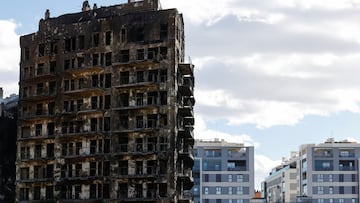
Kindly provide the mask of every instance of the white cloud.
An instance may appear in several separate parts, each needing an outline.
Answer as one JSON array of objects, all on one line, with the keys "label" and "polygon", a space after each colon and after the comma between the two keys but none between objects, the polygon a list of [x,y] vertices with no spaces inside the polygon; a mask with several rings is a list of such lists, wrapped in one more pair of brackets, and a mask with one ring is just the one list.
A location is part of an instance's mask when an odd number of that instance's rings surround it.
[{"label": "white cloud", "polygon": [[261,183],[269,174],[273,168],[281,164],[281,160],[272,160],[268,157],[264,155],[259,154],[255,154],[255,189],[260,190],[261,188]]},{"label": "white cloud", "polygon": [[217,130],[209,129],[207,126],[206,121],[203,117],[199,116],[196,116],[196,123],[194,132],[195,136],[195,139],[207,140],[222,139],[226,140],[227,142],[236,143],[242,143],[246,145],[247,146],[259,146],[259,143],[255,142],[251,137],[251,136],[244,134],[231,134],[223,132]]},{"label": "white cloud", "polygon": [[13,93],[18,94],[19,60],[20,59],[19,36],[14,32],[18,25],[14,21],[10,20],[0,20],[0,54],[1,58],[0,63],[0,87],[3,87],[5,92],[5,97]]}]

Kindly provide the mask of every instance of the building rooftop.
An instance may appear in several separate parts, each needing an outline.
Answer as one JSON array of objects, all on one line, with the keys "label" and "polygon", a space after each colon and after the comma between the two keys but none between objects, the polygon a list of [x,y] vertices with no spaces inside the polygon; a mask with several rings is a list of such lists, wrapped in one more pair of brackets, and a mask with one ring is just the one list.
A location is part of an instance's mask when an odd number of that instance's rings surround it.
[{"label": "building rooftop", "polygon": [[202,139],[199,139],[195,140],[195,146],[208,146],[225,147],[245,147],[244,143],[230,143],[226,141],[223,139],[206,140]]},{"label": "building rooftop", "polygon": [[40,26],[44,21],[48,21],[52,23],[61,24],[71,24],[90,20],[95,19],[107,18],[113,16],[117,16],[135,12],[142,11],[156,11],[161,10],[161,6],[159,0],[145,0],[139,1],[129,0],[128,3],[115,5],[111,6],[101,7],[99,9],[95,3],[92,9],[87,1],[83,1],[82,12],[66,14],[54,18],[50,17],[50,11],[46,10],[45,14],[45,18],[40,20]]}]

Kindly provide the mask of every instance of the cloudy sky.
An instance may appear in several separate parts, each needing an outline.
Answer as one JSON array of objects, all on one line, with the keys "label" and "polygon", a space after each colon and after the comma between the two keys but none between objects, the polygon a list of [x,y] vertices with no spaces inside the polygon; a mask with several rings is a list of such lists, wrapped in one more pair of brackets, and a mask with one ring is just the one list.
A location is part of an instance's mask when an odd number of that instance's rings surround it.
[{"label": "cloudy sky", "polygon": [[[205,1],[183,0],[161,0],[163,8],[177,8],[183,14],[186,27],[186,54],[196,66],[196,132],[195,136],[199,139],[219,138],[234,142],[243,142],[256,148],[256,187],[274,165],[278,164],[282,157],[288,157],[291,151],[296,151],[301,144],[324,142],[328,137],[333,137],[337,140],[360,140],[360,29],[360,0],[209,0]],[[52,17],[81,10],[82,0],[67,0],[59,1],[37,0],[35,5],[33,1],[13,0],[6,3],[6,7],[0,13],[0,86],[4,87],[5,95],[18,92],[19,36],[37,31],[39,19],[43,17],[45,10],[49,8]],[[89,2],[102,6],[124,3],[124,0],[101,0]]]}]

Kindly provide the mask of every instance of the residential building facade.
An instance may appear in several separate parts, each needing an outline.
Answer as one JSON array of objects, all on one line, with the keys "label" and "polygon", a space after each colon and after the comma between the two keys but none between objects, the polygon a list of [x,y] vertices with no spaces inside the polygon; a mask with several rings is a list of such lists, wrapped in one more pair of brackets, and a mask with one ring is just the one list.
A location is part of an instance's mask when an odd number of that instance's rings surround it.
[{"label": "residential building facade", "polygon": [[211,140],[213,141],[196,140],[194,145],[195,163],[193,171],[193,175],[195,179],[195,184],[193,189],[194,199],[195,203],[249,203],[254,195],[254,147],[236,143],[229,143],[223,140]]},{"label": "residential building facade", "polygon": [[265,196],[266,202],[271,203],[285,202],[287,203],[296,202],[299,191],[298,190],[298,170],[297,168],[298,156],[296,152],[293,152],[289,160],[284,159],[282,163],[271,171],[268,177],[265,178],[263,185],[265,185],[264,189],[266,194]]},{"label": "residential building facade", "polygon": [[334,141],[334,139],[329,139],[325,142],[317,145],[313,144],[303,145],[300,147],[299,156],[300,194],[300,196],[314,203],[359,203],[359,169],[360,147],[359,143],[347,141]]},{"label": "residential building facade", "polygon": [[16,202],[36,202],[44,200],[48,202],[162,202],[192,202],[192,196],[190,192],[193,182],[191,170],[194,163],[192,152],[194,142],[193,135],[194,116],[193,112],[194,98],[193,94],[194,82],[193,65],[184,63],[184,25],[182,15],[175,9],[162,10],[159,0],[128,1],[128,3],[105,7],[91,6],[84,0],[81,12],[51,17],[49,9],[45,13],[45,17],[39,21],[39,31],[21,37],[20,90],[16,172]]},{"label": "residential building facade", "polygon": [[263,188],[267,202],[291,202],[314,203],[358,203],[360,194],[359,189],[359,178],[360,172],[359,168],[360,152],[360,143],[349,141],[335,141],[332,137],[323,143],[317,144],[307,144],[301,145],[298,152],[298,156],[293,157],[284,164],[277,167],[265,180],[263,184]]}]

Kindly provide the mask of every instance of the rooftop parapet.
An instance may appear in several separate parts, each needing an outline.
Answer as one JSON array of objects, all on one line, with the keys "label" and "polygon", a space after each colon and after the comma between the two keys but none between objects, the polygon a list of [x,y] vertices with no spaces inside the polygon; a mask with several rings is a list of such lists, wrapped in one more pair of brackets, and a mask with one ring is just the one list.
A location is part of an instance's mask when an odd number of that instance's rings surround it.
[{"label": "rooftop parapet", "polygon": [[114,6],[102,7],[98,8],[97,4],[94,5],[92,9],[88,1],[84,1],[82,7],[82,11],[78,13],[74,13],[62,15],[58,17],[51,17],[48,9],[46,10],[44,18],[40,20],[39,25],[39,30],[42,30],[48,23],[63,24],[70,24],[82,22],[87,21],[94,19],[98,19],[105,18],[113,16],[118,16],[130,13],[142,11],[154,11],[161,10],[160,0],[143,0],[139,1],[135,0],[128,0],[128,3],[115,5]]}]

